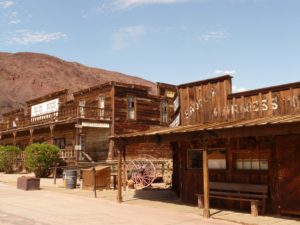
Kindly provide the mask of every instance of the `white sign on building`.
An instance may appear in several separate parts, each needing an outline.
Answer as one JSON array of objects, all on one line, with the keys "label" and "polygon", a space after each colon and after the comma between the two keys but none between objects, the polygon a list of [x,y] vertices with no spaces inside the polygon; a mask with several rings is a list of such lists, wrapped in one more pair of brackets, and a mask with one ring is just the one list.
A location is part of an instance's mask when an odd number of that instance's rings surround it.
[{"label": "white sign on building", "polygon": [[59,110],[59,98],[55,99],[45,102],[35,105],[34,104],[31,108],[31,117],[34,117],[44,115],[49,113],[56,112]]}]

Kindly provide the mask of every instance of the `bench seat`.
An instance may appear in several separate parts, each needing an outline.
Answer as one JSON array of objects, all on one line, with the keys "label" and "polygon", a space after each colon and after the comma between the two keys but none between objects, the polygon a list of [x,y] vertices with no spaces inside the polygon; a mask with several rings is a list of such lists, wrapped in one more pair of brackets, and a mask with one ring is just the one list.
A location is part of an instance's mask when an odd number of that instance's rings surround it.
[{"label": "bench seat", "polygon": [[[264,214],[265,210],[266,201],[268,192],[268,186],[266,185],[241,184],[236,183],[210,182],[210,193],[209,197],[212,198],[228,200],[242,201],[246,201],[250,202],[251,212],[252,216],[257,216],[259,212],[258,206],[261,206],[261,213]],[[196,194],[198,197],[198,207],[203,208],[203,194]]]}]

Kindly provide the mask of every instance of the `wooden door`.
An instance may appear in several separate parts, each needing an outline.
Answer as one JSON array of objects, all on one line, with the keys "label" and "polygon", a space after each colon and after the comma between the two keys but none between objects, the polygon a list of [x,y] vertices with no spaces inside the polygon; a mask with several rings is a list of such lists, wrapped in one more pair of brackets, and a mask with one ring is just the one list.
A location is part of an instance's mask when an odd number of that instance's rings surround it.
[{"label": "wooden door", "polygon": [[278,179],[279,201],[279,208],[281,213],[288,214],[296,214],[300,215],[300,135],[290,135],[288,136],[281,136],[277,137],[277,142],[276,144],[277,148],[278,172]]}]

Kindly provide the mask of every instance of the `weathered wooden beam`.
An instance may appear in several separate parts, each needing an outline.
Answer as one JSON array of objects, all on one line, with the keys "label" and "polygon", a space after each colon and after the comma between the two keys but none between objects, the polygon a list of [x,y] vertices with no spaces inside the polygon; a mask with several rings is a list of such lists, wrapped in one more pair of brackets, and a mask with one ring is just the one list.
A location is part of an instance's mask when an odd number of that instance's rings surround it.
[{"label": "weathered wooden beam", "polygon": [[153,143],[157,142],[157,137],[160,136],[159,141],[162,142],[183,141],[188,140],[192,141],[195,140],[199,140],[199,137],[206,138],[231,138],[238,137],[261,136],[268,136],[300,134],[300,122],[293,122],[295,123],[275,124],[268,124],[256,126],[239,127],[233,128],[229,128],[209,130],[205,130],[189,132],[175,133],[171,133],[160,135],[155,135],[141,136],[122,138],[128,144],[143,143],[147,143],[151,142]]},{"label": "weathered wooden beam", "polygon": [[204,198],[204,202],[203,217],[205,218],[209,218],[210,216],[209,196],[209,178],[208,161],[207,147],[207,143],[208,142],[204,141],[203,156],[203,176]]},{"label": "weathered wooden beam", "polygon": [[126,191],[127,181],[127,177],[126,162],[126,148],[124,147],[122,152],[123,160],[123,190]]},{"label": "weathered wooden beam", "polygon": [[50,144],[54,144],[54,133],[53,135],[54,131],[55,125],[50,125]]},{"label": "weathered wooden beam", "polygon": [[17,132],[13,132],[13,145],[16,146],[16,140]]},{"label": "weathered wooden beam", "polygon": [[118,148],[118,184],[117,188],[118,186],[117,198],[117,202],[120,203],[123,201],[122,194],[122,153],[125,148],[125,145],[122,145],[120,149],[120,146],[118,146],[119,150]]}]

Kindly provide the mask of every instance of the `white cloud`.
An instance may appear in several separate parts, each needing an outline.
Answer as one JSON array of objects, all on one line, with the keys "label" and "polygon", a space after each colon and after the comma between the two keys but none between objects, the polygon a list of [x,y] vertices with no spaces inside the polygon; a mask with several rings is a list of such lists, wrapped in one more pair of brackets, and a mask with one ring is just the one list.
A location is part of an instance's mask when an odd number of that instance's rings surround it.
[{"label": "white cloud", "polygon": [[247,89],[243,87],[238,87],[234,85],[232,87],[232,91],[233,93],[242,92],[246,91]]},{"label": "white cloud", "polygon": [[144,5],[151,4],[170,4],[186,2],[190,1],[192,0],[119,0],[115,1],[115,3],[118,7],[122,9],[132,7]]},{"label": "white cloud", "polygon": [[226,75],[232,75],[232,76],[236,74],[236,70],[215,70],[214,73],[216,75],[221,75],[219,76]]},{"label": "white cloud", "polygon": [[131,8],[145,5],[158,4],[171,4],[188,2],[195,1],[205,1],[203,0],[109,0],[103,2],[97,7],[96,8],[91,10],[91,12],[83,12],[82,15],[84,17],[88,17],[92,12],[97,13],[102,13],[108,11],[112,11],[125,10]]},{"label": "white cloud", "polygon": [[7,1],[0,1],[0,8],[4,8],[3,9],[11,7],[14,3],[14,2],[10,0],[5,0]]},{"label": "white cloud", "polygon": [[134,43],[138,42],[140,38],[146,34],[149,30],[147,27],[143,26],[127,26],[129,27],[125,27],[121,28],[114,33],[111,37],[112,42],[112,46],[113,50],[120,50],[129,46]]},{"label": "white cloud", "polygon": [[46,42],[50,42],[56,40],[63,39],[67,38],[67,35],[61,32],[59,32],[47,33],[43,31],[41,32],[35,32],[28,30],[21,30],[17,31],[9,38],[8,43],[11,44],[26,45],[39,43]]},{"label": "white cloud", "polygon": [[198,40],[205,42],[212,41],[219,41],[225,39],[227,39],[229,35],[227,33],[220,31],[212,31],[214,32],[209,32],[202,34],[199,36],[198,35]]}]

